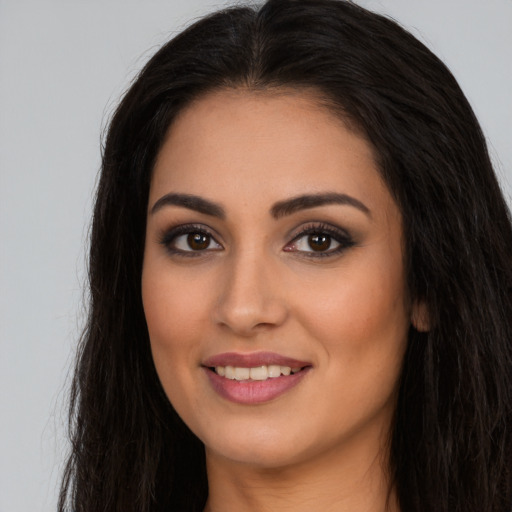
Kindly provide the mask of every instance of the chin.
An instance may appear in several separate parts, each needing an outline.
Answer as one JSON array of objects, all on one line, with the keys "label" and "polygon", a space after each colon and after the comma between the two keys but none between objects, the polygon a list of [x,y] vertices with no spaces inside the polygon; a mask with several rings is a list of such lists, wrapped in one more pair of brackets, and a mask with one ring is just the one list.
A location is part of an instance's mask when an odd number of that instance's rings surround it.
[{"label": "chin", "polygon": [[223,425],[214,430],[209,429],[206,435],[198,435],[205,445],[208,455],[225,459],[241,464],[261,468],[275,469],[287,466],[300,460],[302,452],[307,451],[305,434],[294,435],[286,428],[256,426],[252,428],[242,424],[236,425],[227,426]]},{"label": "chin", "polygon": [[296,448],[283,446],[277,447],[270,443],[266,444],[252,443],[243,443],[229,446],[216,446],[212,448],[206,446],[207,456],[221,458],[234,463],[261,470],[275,470],[282,469],[295,464],[300,461],[301,457]]}]

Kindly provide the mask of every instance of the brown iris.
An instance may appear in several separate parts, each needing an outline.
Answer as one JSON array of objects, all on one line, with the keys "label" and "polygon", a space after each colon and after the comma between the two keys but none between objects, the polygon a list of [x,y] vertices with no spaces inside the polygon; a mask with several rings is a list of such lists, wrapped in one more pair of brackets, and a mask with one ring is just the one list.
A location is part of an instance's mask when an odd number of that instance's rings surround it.
[{"label": "brown iris", "polygon": [[329,250],[331,243],[331,237],[327,235],[319,234],[312,234],[308,236],[308,243],[312,250],[317,252]]},{"label": "brown iris", "polygon": [[211,238],[209,235],[202,233],[190,233],[187,237],[187,242],[189,246],[192,250],[203,250],[207,248],[210,244]]}]

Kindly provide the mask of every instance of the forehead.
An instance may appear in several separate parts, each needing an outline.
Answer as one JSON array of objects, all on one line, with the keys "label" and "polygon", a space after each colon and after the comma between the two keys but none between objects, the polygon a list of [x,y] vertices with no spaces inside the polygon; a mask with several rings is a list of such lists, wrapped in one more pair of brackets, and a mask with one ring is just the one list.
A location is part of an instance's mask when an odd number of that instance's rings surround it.
[{"label": "forehead", "polygon": [[349,128],[339,115],[335,114],[312,93],[290,90],[255,92],[240,89],[215,91],[199,98],[180,113],[171,126],[157,158],[151,183],[150,202],[158,195],[172,191],[210,196],[214,194],[217,201],[238,199],[245,202],[264,197],[275,201],[300,194],[330,191],[346,193],[372,201],[389,195],[377,169],[372,147],[365,138]]}]

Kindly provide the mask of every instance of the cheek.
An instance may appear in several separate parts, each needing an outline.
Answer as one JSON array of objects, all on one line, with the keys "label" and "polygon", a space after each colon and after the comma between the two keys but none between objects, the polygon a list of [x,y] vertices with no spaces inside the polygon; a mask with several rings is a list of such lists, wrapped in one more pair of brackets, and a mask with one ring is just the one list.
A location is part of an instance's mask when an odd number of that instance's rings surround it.
[{"label": "cheek", "polygon": [[204,327],[204,323],[207,319],[206,306],[207,298],[203,290],[204,283],[185,280],[171,274],[167,269],[148,264],[143,270],[142,281],[142,296],[145,316],[152,345],[164,347],[171,351],[175,349],[178,353],[180,348],[191,347],[190,339],[199,335]]},{"label": "cheek", "polygon": [[199,359],[198,350],[198,343],[196,343],[204,329],[206,319],[205,310],[205,295],[201,293],[201,287],[198,283],[181,280],[170,274],[165,264],[159,265],[152,261],[144,266],[142,277],[142,296],[144,309],[154,363],[161,383],[173,405],[175,397],[170,394],[181,394],[186,387],[190,386],[189,377],[191,368],[197,368]]},{"label": "cheek", "polygon": [[356,404],[369,400],[384,401],[389,397],[396,385],[405,351],[409,326],[409,312],[406,300],[404,278],[401,264],[387,260],[389,265],[381,265],[372,261],[365,261],[358,265],[346,266],[350,271],[340,271],[336,278],[312,289],[317,290],[308,300],[310,307],[302,307],[302,316],[310,334],[316,338],[321,346],[325,364],[333,371],[328,373],[329,387],[337,389]]},{"label": "cheek", "polygon": [[[347,432],[362,429],[365,422],[384,414],[388,422],[394,408],[394,398],[407,342],[408,320],[401,287],[391,280],[383,279],[377,282],[368,275],[366,280],[361,277],[354,286],[348,282],[334,293],[319,299],[309,318],[308,324],[310,334],[315,336],[322,348],[321,367],[325,369],[322,387],[331,391],[328,396],[319,398],[315,401],[319,418],[323,411],[328,411],[325,421],[332,425],[335,433],[342,425]],[[332,397],[337,397],[334,406]]]},{"label": "cheek", "polygon": [[205,295],[200,293],[201,288],[195,283],[185,283],[169,275],[168,269],[158,268],[149,264],[143,271],[142,282],[142,298],[150,340],[151,350],[156,370],[163,388],[169,400],[180,416],[185,417],[193,416],[192,411],[200,407],[201,395],[197,389],[197,383],[192,377],[199,367],[198,341],[204,329],[205,317]]},{"label": "cheek", "polygon": [[330,289],[308,294],[308,307],[302,307],[303,315],[308,317],[308,322],[312,330],[323,333],[324,339],[334,339],[337,346],[344,340],[355,340],[371,342],[376,336],[380,338],[390,336],[394,332],[403,332],[405,326],[409,324],[406,302],[404,298],[403,285],[399,276],[380,274],[366,271],[357,275],[352,271],[350,276],[340,276],[338,286],[332,286],[333,280],[329,281]]}]

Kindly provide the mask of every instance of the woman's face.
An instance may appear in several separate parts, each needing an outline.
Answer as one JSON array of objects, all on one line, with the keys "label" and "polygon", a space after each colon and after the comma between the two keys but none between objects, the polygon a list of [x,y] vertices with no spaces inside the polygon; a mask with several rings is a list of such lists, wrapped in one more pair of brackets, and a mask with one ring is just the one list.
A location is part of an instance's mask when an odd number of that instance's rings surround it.
[{"label": "woman's face", "polygon": [[395,393],[413,309],[408,300],[404,272],[401,214],[377,171],[370,145],[309,96],[291,91],[254,93],[233,90],[212,93],[201,98],[182,112],[170,129],[155,166],[150,191],[142,284],[143,302],[156,369],[167,396],[182,419],[205,444],[208,456],[265,467],[280,467],[329,454],[343,455],[358,445],[374,453],[386,440],[395,404]]}]

